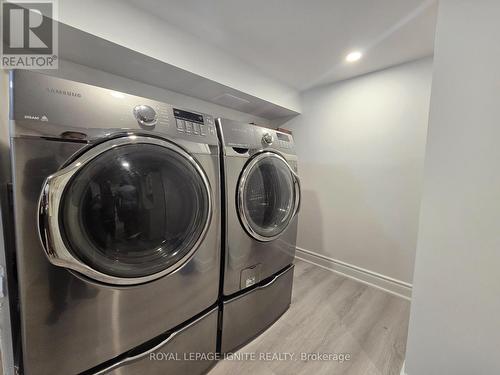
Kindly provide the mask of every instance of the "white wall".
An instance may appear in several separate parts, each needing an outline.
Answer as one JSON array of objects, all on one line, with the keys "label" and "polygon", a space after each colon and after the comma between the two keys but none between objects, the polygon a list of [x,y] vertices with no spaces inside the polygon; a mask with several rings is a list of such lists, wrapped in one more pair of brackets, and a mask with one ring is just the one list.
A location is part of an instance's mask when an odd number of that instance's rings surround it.
[{"label": "white wall", "polygon": [[299,173],[302,179],[303,202],[299,220],[298,247],[405,282],[411,282],[414,263],[418,225],[418,220],[432,69],[432,60],[428,58],[305,92],[302,97],[302,114],[282,126],[293,130],[299,159]]},{"label": "white wall", "polygon": [[136,81],[106,72],[95,69],[68,61],[60,60],[58,70],[44,70],[43,73],[62,78],[85,83],[148,98],[168,103],[177,106],[213,115],[217,117],[222,117],[238,121],[249,122],[254,122],[265,125],[269,125],[270,121],[266,119],[248,114],[202,100]]},{"label": "white wall", "polygon": [[406,371],[408,375],[475,374],[500,374],[500,366],[500,101],[500,2],[496,0],[441,0],[438,18],[428,140],[426,157],[423,198],[422,202],[409,336],[406,358]]},{"label": "white wall", "polygon": [[[170,64],[235,89],[300,113],[299,95],[297,91],[274,79],[245,62],[184,32],[163,20],[153,13],[147,13],[124,1],[118,0],[60,0],[58,4],[59,8],[59,20],[64,23],[117,44]],[[213,22],[208,18],[206,22]]]}]

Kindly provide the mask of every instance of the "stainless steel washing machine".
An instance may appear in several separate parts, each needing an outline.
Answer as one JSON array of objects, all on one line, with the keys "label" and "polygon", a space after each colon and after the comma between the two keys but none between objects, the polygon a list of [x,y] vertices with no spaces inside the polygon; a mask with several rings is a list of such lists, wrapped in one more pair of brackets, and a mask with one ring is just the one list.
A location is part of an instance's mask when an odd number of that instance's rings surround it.
[{"label": "stainless steel washing machine", "polygon": [[300,184],[297,172],[297,160],[292,136],[278,131],[223,119],[216,119],[217,125],[222,147],[225,200],[225,234],[223,244],[223,302],[221,350],[227,352],[235,349],[248,341],[271,324],[285,312],[290,304],[293,276],[293,262],[295,254],[297,231],[297,215],[300,204]]},{"label": "stainless steel washing machine", "polygon": [[[27,375],[48,374],[107,373],[124,374],[202,373],[213,363],[209,360],[183,360],[184,352],[213,353],[216,349],[218,311],[217,306],[220,264],[220,171],[218,142],[213,117],[176,108],[164,103],[32,72],[18,71],[11,75],[11,149],[13,177],[13,206],[16,230],[16,250],[19,288],[23,370]],[[154,359],[151,355],[160,352],[177,353],[177,360]]]}]

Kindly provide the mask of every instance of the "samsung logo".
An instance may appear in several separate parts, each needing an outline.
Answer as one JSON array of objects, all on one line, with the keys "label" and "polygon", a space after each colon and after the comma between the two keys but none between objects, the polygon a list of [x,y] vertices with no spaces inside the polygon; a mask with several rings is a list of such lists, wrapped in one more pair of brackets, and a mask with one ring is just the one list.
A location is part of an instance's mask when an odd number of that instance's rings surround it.
[{"label": "samsung logo", "polygon": [[63,90],[52,88],[47,88],[47,91],[52,94],[66,95],[67,96],[80,98],[83,96],[79,93],[67,90]]}]

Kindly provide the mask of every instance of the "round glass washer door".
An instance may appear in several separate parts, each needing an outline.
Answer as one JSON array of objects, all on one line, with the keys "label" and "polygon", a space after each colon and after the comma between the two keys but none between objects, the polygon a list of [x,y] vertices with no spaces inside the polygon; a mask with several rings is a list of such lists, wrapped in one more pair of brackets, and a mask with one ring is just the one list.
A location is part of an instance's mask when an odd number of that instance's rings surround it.
[{"label": "round glass washer door", "polygon": [[92,148],[68,166],[49,178],[44,187],[40,201],[39,225],[42,239],[48,258],[53,264],[77,271],[93,279],[106,283],[123,285],[140,283],[153,280],[173,271],[183,265],[196,250],[204,236],[209,224],[211,215],[211,197],[209,183],[202,169],[189,154],[179,147],[167,141],[150,137],[128,136],[104,142]]},{"label": "round glass washer door", "polygon": [[286,229],[298,210],[300,199],[300,185],[298,177],[283,157],[273,152],[263,152],[253,157],[244,169],[240,177],[237,195],[237,206],[242,225],[251,236],[260,241],[270,241],[276,239]]}]

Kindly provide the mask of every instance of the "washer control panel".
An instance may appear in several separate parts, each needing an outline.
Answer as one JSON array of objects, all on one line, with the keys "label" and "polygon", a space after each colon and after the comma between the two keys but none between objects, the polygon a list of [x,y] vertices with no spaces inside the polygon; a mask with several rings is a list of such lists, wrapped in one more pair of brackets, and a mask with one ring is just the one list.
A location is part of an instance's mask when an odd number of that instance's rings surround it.
[{"label": "washer control panel", "polygon": [[[11,117],[15,124],[13,131],[14,136],[41,136],[61,138],[66,128],[82,134],[82,139],[90,141],[117,133],[140,131],[148,132],[171,139],[181,139],[191,142],[214,146],[218,146],[219,142],[215,129],[213,116],[197,112],[190,112],[178,109],[169,104],[151,99],[54,77],[30,71],[15,70],[10,77],[10,82],[15,88],[13,93],[14,105]],[[89,124],[97,124],[97,127],[89,127]]]},{"label": "washer control panel", "polygon": [[187,135],[195,135],[203,137],[209,135],[213,136],[216,134],[214,121],[212,117],[207,115],[203,115],[175,108],[173,108],[174,116],[176,124],[176,128],[178,132],[183,133]]}]

